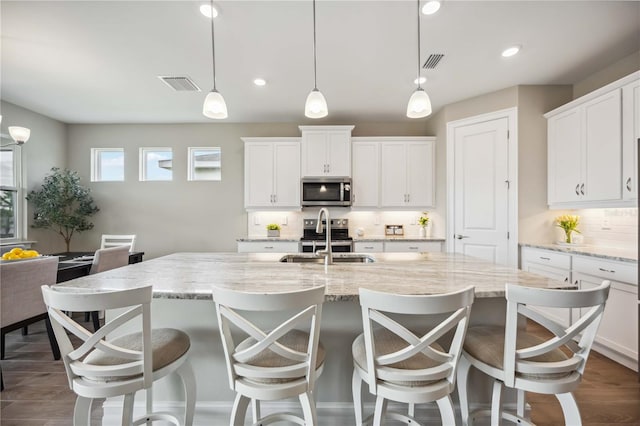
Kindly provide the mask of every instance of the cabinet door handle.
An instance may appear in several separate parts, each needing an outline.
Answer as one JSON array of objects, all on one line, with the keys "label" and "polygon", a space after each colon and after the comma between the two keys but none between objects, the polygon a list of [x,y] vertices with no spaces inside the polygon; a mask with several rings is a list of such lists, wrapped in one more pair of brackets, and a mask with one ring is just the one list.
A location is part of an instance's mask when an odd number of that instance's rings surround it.
[{"label": "cabinet door handle", "polygon": [[373,248],[373,246],[364,246],[364,249],[367,249],[372,250]]},{"label": "cabinet door handle", "polygon": [[610,273],[615,273],[615,270],[610,270],[602,268],[598,268],[600,271]]},{"label": "cabinet door handle", "polygon": [[576,195],[580,196],[578,195],[580,195],[579,190],[580,184],[577,184],[575,189]]},{"label": "cabinet door handle", "polygon": [[277,194],[275,194],[273,195],[274,203],[278,202],[277,201]]},{"label": "cabinet door handle", "polygon": [[568,282],[569,281],[568,277],[565,277],[564,282]]},{"label": "cabinet door handle", "polygon": [[418,250],[418,247],[414,246],[409,246],[408,249],[411,250]]},{"label": "cabinet door handle", "polygon": [[540,256],[539,258],[543,260],[545,260],[550,261],[551,259],[547,257],[544,257]]},{"label": "cabinet door handle", "polygon": [[580,281],[576,280],[574,281],[574,285],[578,286],[579,282]]},{"label": "cabinet door handle", "polygon": [[581,195],[585,195],[584,191],[584,187],[585,185],[583,182],[580,187],[580,189]]},{"label": "cabinet door handle", "polygon": [[631,177],[629,177],[626,182],[626,190],[627,188],[628,192],[631,192],[632,191],[631,186]]},{"label": "cabinet door handle", "polygon": [[272,249],[275,247],[271,246],[264,246],[264,249]]},{"label": "cabinet door handle", "polygon": [[458,239],[470,238],[469,236],[457,234],[456,236],[455,234],[455,238]]},{"label": "cabinet door handle", "polygon": [[410,202],[410,194],[407,194],[407,201]]}]

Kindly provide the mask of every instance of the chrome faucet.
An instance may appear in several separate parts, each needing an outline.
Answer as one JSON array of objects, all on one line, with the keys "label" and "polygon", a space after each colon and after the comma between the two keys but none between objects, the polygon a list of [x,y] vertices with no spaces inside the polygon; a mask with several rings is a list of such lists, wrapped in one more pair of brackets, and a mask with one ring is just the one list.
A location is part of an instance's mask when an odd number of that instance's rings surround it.
[{"label": "chrome faucet", "polygon": [[316,254],[325,256],[325,266],[333,264],[332,252],[331,245],[331,221],[328,209],[326,208],[321,208],[319,212],[317,220],[316,233],[323,233],[323,227],[322,220],[323,212],[326,222],[326,245],[325,250],[320,250],[316,251]]}]

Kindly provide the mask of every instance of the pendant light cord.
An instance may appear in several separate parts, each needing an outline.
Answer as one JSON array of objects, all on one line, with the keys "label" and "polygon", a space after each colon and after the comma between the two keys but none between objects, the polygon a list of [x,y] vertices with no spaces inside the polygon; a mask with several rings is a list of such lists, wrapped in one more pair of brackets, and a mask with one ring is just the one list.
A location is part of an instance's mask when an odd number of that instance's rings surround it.
[{"label": "pendant light cord", "polygon": [[417,0],[417,32],[418,36],[417,51],[417,71],[418,89],[422,88],[421,87],[420,80],[420,0]]},{"label": "pendant light cord", "polygon": [[314,90],[317,90],[317,74],[316,67],[317,69],[316,59],[317,55],[316,50],[316,6],[315,8],[316,2],[317,1],[313,0],[313,36],[314,56]]},{"label": "pendant light cord", "polygon": [[216,91],[216,85],[215,64],[215,52],[214,31],[214,20],[213,11],[214,9],[213,0],[210,1],[211,13],[211,29],[212,51],[212,59],[213,81],[213,91]]}]

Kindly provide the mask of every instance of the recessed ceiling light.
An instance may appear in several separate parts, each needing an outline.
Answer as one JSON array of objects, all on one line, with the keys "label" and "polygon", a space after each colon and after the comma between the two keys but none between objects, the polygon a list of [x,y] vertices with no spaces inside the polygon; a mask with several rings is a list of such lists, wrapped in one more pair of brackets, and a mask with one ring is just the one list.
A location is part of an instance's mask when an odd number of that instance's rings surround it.
[{"label": "recessed ceiling light", "polygon": [[266,85],[266,81],[264,79],[260,78],[255,78],[253,82],[256,86],[264,86]]},{"label": "recessed ceiling light", "polygon": [[516,45],[506,49],[502,52],[502,56],[505,57],[510,57],[516,55],[519,51],[521,47],[522,46]]},{"label": "recessed ceiling light", "polygon": [[205,16],[208,18],[212,18],[211,17],[215,18],[217,17],[219,13],[217,9],[218,8],[213,7],[213,10],[212,7],[208,4],[204,4],[200,6],[200,12]]},{"label": "recessed ceiling light", "polygon": [[423,76],[419,77],[414,80],[414,84],[422,84],[426,82],[427,80],[427,78]]},{"label": "recessed ceiling light", "polygon": [[431,0],[424,4],[422,8],[422,13],[426,15],[431,15],[435,13],[439,10],[441,6],[441,2],[437,0]]}]

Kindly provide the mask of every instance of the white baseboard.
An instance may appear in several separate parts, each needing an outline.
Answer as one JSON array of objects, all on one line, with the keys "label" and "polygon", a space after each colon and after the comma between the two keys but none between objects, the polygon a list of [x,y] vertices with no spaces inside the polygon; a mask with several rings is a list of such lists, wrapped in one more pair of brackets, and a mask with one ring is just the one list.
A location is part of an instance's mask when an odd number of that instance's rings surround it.
[{"label": "white baseboard", "polygon": [[[318,426],[351,426],[355,424],[355,418],[353,408],[353,404],[336,402],[319,402],[317,406]],[[232,402],[198,402],[195,409],[194,426],[221,426],[229,424]],[[122,399],[113,398],[106,401],[103,406],[103,426],[116,426],[121,424]],[[416,405],[416,417],[419,422],[426,425],[431,424],[441,424],[440,412],[436,403]],[[301,414],[300,405],[291,401],[278,401],[274,402],[265,402],[261,404],[262,414],[286,411]],[[181,418],[184,407],[183,402],[155,402],[154,411],[169,412]],[[388,406],[388,410],[406,412],[406,405],[390,402]],[[134,417],[144,414],[144,403],[139,403],[134,406]],[[365,416],[373,413],[374,405],[370,403],[364,405]],[[471,410],[482,408],[490,409],[490,404],[472,406]],[[482,426],[489,423],[487,418],[487,422],[477,420],[473,425]],[[515,404],[505,404],[506,410],[515,410]],[[456,405],[457,422],[459,420],[459,409]],[[250,408],[247,417],[247,424],[250,424]],[[153,425],[163,425],[158,422]],[[527,415],[529,412],[529,407],[527,407]]]},{"label": "white baseboard", "polygon": [[606,346],[598,342],[593,342],[592,350],[638,373],[638,360],[625,355],[617,351],[613,350]]}]

